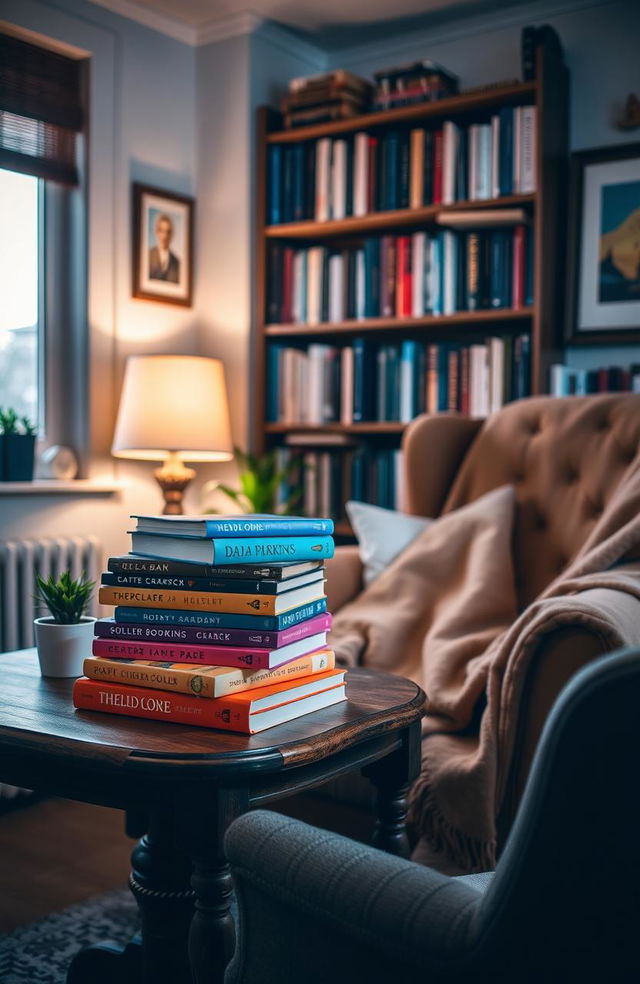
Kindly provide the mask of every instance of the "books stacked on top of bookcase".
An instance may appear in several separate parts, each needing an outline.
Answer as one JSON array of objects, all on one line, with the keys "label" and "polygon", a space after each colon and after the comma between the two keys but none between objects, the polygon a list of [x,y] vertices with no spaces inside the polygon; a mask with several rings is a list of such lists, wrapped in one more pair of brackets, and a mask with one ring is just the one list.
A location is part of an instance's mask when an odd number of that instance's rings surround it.
[{"label": "books stacked on top of bookcase", "polygon": [[110,558],[99,593],[100,603],[116,606],[114,618],[97,620],[92,656],[84,662],[85,675],[74,686],[74,705],[79,708],[247,733],[256,732],[345,700],[344,672],[335,668],[334,653],[325,646],[330,622],[324,590],[324,559],[333,555],[332,520],[257,516],[201,517],[138,516],[132,538],[133,554]]},{"label": "books stacked on top of bookcase", "polygon": [[337,423],[347,426],[371,421],[407,423],[423,412],[455,411],[475,417],[486,416],[512,400],[530,395],[530,337],[524,335],[492,337],[481,343],[424,343],[411,339],[398,343],[384,344],[363,336],[341,346],[314,342],[305,347],[271,346],[269,352],[267,419],[273,423],[292,426]]},{"label": "books stacked on top of bookcase", "polygon": [[591,370],[571,368],[561,364],[553,364],[551,368],[550,394],[554,396],[581,395],[602,392],[629,392],[640,393],[640,364],[633,364],[628,367],[615,366],[601,367]]},{"label": "books stacked on top of bookcase", "polygon": [[268,149],[268,187],[267,220],[270,225],[308,220],[321,222],[389,210],[416,209],[432,205],[451,205],[457,202],[480,202],[516,195],[532,195],[536,190],[536,106],[504,106],[484,120],[466,125],[450,120],[439,122],[436,128],[400,127],[370,133],[364,130],[349,134],[290,144],[271,144]]},{"label": "books stacked on top of bookcase", "polygon": [[533,303],[533,246],[530,226],[518,224],[511,228],[473,229],[464,231],[416,232],[410,235],[367,237],[361,246],[338,249],[321,246],[299,248],[273,243],[269,246],[267,316],[271,323],[315,324],[340,322],[352,319],[422,317],[426,315],[449,315],[463,311],[510,309],[519,310]]},{"label": "books stacked on top of bookcase", "polygon": [[374,73],[375,89],[373,105],[375,110],[384,110],[439,100],[454,95],[458,92],[458,78],[447,70],[429,60],[424,59],[404,66],[384,69]]},{"label": "books stacked on top of bookcase", "polygon": [[350,117],[366,112],[369,106],[373,89],[371,83],[343,69],[333,71],[317,75],[293,78],[289,82],[287,95],[280,101],[284,125],[288,128]]}]

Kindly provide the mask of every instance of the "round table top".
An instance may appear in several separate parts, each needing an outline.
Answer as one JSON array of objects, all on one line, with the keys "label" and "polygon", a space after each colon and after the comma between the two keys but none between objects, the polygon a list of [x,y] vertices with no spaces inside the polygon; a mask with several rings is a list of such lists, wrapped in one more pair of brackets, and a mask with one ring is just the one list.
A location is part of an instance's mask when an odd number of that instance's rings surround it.
[{"label": "round table top", "polygon": [[248,735],[75,709],[72,703],[73,679],[42,678],[35,648],[0,655],[0,756],[11,754],[45,756],[52,760],[62,756],[69,766],[74,759],[130,768],[171,767],[178,766],[191,772],[194,767],[211,767],[271,769],[308,763],[374,736],[404,728],[422,716],[425,694],[414,682],[402,677],[361,668],[347,670],[347,701],[312,713],[253,735]]}]

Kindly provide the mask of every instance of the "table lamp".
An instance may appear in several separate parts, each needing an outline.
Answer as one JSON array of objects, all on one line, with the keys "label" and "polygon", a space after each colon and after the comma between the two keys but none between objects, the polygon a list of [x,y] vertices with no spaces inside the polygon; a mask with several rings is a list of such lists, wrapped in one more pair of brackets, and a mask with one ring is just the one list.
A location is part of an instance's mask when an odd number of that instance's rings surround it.
[{"label": "table lamp", "polygon": [[153,472],[162,490],[165,502],[163,514],[183,514],[182,500],[185,488],[195,476],[195,471],[185,466],[184,462],[206,462],[229,461],[233,456],[223,364],[219,360],[205,357],[156,355],[152,356],[131,356],[127,361],[112,449],[113,456],[129,459],[164,461],[164,465]]}]

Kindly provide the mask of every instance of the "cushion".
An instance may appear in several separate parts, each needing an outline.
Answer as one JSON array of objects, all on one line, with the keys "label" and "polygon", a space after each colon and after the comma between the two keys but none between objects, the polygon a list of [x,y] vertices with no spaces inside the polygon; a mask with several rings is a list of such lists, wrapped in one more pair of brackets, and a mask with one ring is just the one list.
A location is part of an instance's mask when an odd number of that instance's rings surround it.
[{"label": "cushion", "polygon": [[394,558],[406,548],[434,520],[410,515],[362,502],[350,501],[346,503],[347,514],[357,540],[363,568],[363,584],[368,585],[385,570]]}]

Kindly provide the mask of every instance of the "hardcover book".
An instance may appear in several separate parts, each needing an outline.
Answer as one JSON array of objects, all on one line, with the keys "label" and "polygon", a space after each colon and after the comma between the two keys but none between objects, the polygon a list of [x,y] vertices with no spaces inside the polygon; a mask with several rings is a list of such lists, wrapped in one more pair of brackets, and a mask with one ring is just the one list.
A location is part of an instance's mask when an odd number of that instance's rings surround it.
[{"label": "hardcover book", "polygon": [[122,606],[115,607],[115,617],[117,622],[130,622],[146,624],[172,624],[202,627],[213,627],[273,631],[278,631],[297,624],[326,611],[326,597],[279,615],[220,613],[170,609],[158,609]]},{"label": "hardcover book", "polygon": [[217,698],[290,680],[314,675],[331,670],[336,666],[333,650],[323,649],[305,655],[272,669],[231,668],[226,666],[210,666],[180,662],[157,662],[140,659],[117,659],[89,657],[84,661],[83,672],[89,679],[189,694],[204,698]]},{"label": "hardcover book", "polygon": [[278,581],[274,580],[259,580],[236,578],[194,577],[172,574],[120,573],[104,572],[101,576],[102,585],[140,588],[154,588],[188,590],[209,592],[271,595],[290,591],[309,584],[324,581],[324,567],[317,570],[296,577]]},{"label": "hardcover book", "polygon": [[252,734],[345,700],[344,671],[338,670],[320,674],[302,683],[289,681],[275,685],[212,700],[203,700],[198,697],[144,688],[112,684],[80,677],[73,686],[73,701],[76,708],[217,729]]},{"label": "hardcover book", "polygon": [[171,608],[195,611],[279,615],[324,597],[324,581],[320,581],[277,595],[264,595],[173,590],[169,589],[104,586],[100,587],[98,601],[102,604],[164,609]]},{"label": "hardcover book", "polygon": [[331,535],[335,526],[331,519],[298,517],[263,514],[217,516],[213,518],[209,516],[172,516],[134,514],[130,517],[137,520],[136,532],[211,539],[217,538],[302,536]]},{"label": "hardcover book", "polygon": [[191,663],[212,666],[264,668],[270,669],[324,647],[326,643],[326,632],[320,632],[274,650],[257,648],[158,642],[147,641],[117,640],[98,638],[94,639],[92,648],[93,656],[113,659],[138,659],[163,663]]},{"label": "hardcover book", "polygon": [[224,628],[169,623],[163,624],[136,622],[118,622],[113,618],[99,619],[95,624],[95,634],[98,638],[127,640],[143,642],[175,643],[220,646],[233,646],[276,650],[282,647],[316,634],[328,631],[331,624],[331,615],[325,612],[278,631]]},{"label": "hardcover book", "polygon": [[172,536],[156,533],[145,533],[132,531],[132,553],[163,559],[174,559],[219,565],[227,563],[250,564],[302,560],[317,560],[334,556],[334,544],[331,536],[257,537],[230,537],[212,539],[181,536]]},{"label": "hardcover book", "polygon": [[269,565],[222,565],[200,564],[172,560],[148,558],[129,554],[109,558],[107,565],[109,571],[124,574],[161,574],[169,576],[180,575],[199,577],[232,578],[243,579],[252,578],[276,581],[284,581],[311,572],[322,571],[324,566],[322,561],[295,562]]}]

